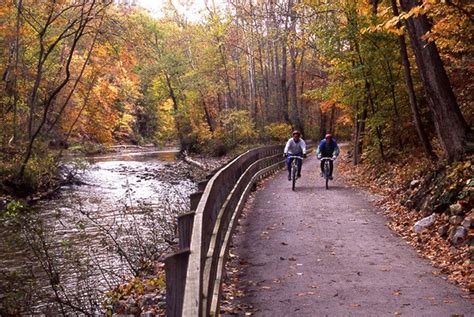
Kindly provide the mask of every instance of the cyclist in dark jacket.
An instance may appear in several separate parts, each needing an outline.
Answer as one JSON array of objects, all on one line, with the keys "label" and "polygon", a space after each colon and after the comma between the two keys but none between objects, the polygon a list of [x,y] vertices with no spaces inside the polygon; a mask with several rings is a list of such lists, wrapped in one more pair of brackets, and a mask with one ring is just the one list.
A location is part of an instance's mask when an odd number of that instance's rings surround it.
[{"label": "cyclist in dark jacket", "polygon": [[[334,138],[333,139],[331,134],[326,134],[325,139],[321,140],[319,145],[317,149],[317,156],[319,160],[323,157],[331,157],[335,160],[339,154],[339,148],[337,144],[335,139]],[[329,161],[330,165],[330,174],[329,179],[333,179],[332,175],[333,173],[333,161]],[[321,161],[321,166],[320,164],[321,172],[321,176],[323,176],[324,168],[324,161]]]}]

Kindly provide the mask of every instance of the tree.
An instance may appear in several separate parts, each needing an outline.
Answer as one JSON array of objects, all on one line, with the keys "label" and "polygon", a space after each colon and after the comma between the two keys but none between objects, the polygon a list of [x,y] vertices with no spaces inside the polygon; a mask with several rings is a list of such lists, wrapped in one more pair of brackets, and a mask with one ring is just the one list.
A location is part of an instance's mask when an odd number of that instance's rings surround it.
[{"label": "tree", "polygon": [[[59,110],[58,115],[60,116],[78,85],[89,59],[85,60],[70,88],[69,85],[72,78],[71,67],[80,42],[89,28],[96,20],[100,20],[105,10],[111,2],[101,2],[92,1],[58,5],[55,3],[43,2],[38,5],[44,7],[44,15],[40,19],[34,18],[30,10],[33,10],[33,6],[27,7],[23,4],[22,12],[24,20],[36,33],[39,49],[36,70],[34,74],[34,81],[28,102],[29,110],[27,129],[28,140],[18,174],[17,179],[22,180],[28,163],[32,155],[35,142],[42,131],[61,93],[69,88],[69,92]],[[59,71],[53,82],[53,86],[45,87],[45,73],[55,57],[60,59]],[[89,53],[94,49],[95,40],[90,44]],[[60,21],[65,21],[57,28],[56,24]],[[53,119],[53,124],[58,121]]]},{"label": "tree", "polygon": [[470,130],[459,108],[448,77],[445,70],[436,45],[434,42],[426,42],[423,37],[431,30],[431,25],[426,15],[419,13],[420,9],[420,3],[416,0],[401,0],[400,3],[403,10],[407,13],[411,13],[406,22],[407,27],[419,72],[434,121],[439,138],[447,158],[452,161],[461,158],[465,151],[466,142],[467,136]]},{"label": "tree", "polygon": [[[404,76],[406,88],[409,99],[411,109],[413,114],[413,118],[418,136],[420,141],[427,156],[433,159],[437,158],[432,149],[431,143],[425,130],[423,125],[419,108],[415,93],[413,81],[411,74],[410,62],[409,59],[404,34],[398,35],[399,47],[401,59],[403,66]],[[399,14],[398,8],[396,0],[391,0],[392,11],[395,16],[398,16]],[[396,27],[399,28],[401,27],[401,23],[397,21]]]}]

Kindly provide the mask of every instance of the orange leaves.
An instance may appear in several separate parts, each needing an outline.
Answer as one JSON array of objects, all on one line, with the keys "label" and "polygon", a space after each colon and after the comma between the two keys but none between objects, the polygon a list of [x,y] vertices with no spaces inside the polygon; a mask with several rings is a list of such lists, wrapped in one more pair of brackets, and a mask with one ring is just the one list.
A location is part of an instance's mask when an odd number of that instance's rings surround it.
[{"label": "orange leaves", "polygon": [[330,110],[335,104],[336,103],[332,100],[327,100],[329,101],[324,101],[320,103],[320,108],[322,112],[326,112]]}]

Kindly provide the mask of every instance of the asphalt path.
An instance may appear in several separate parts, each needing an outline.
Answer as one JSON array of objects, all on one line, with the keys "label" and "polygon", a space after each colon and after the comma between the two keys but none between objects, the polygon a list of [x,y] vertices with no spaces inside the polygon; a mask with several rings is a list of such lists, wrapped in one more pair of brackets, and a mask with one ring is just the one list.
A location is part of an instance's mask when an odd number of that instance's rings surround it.
[{"label": "asphalt path", "polygon": [[296,191],[292,191],[285,170],[266,182],[264,188],[258,191],[251,209],[240,222],[234,242],[234,252],[240,262],[241,270],[239,284],[245,288],[245,297],[238,299],[242,306],[251,307],[254,316],[461,316],[474,316],[474,304],[460,288],[446,281],[446,277],[433,274],[438,271],[426,260],[418,256],[415,250],[386,226],[387,220],[382,211],[373,205],[374,196],[345,184],[335,172],[335,178],[327,191],[319,174],[319,161],[312,155],[304,162],[302,177],[297,183]]}]

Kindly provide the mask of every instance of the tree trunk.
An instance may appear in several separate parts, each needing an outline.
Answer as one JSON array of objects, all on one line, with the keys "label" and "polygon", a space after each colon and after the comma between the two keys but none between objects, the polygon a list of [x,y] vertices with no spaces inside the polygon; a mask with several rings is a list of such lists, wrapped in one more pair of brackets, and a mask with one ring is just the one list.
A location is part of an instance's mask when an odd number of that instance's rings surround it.
[{"label": "tree trunk", "polygon": [[298,105],[297,86],[297,65],[296,63],[297,55],[295,39],[296,33],[296,13],[293,7],[292,1],[290,1],[289,6],[292,6],[289,8],[290,12],[290,23],[291,41],[289,49],[290,57],[290,85],[289,89],[290,95],[290,99],[289,97],[291,108],[292,120],[291,120],[296,129],[300,130],[303,135],[303,126],[301,120],[300,113]]},{"label": "tree trunk", "polygon": [[22,5],[23,0],[19,0],[17,8],[16,30],[15,47],[15,68],[14,91],[13,114],[13,141],[14,145],[17,141],[18,135],[17,129],[18,105],[19,96],[18,91],[18,68],[19,62],[20,40],[21,23]]},{"label": "tree trunk", "polygon": [[320,117],[320,123],[319,140],[324,139],[325,135],[327,131],[326,129],[327,123],[327,115],[326,113],[322,111],[321,107],[319,105]]},{"label": "tree trunk", "polygon": [[[436,129],[446,156],[451,161],[456,160],[461,158],[465,152],[465,144],[467,136],[470,130],[460,110],[436,46],[434,42],[428,43],[421,38],[432,29],[428,19],[425,15],[420,15],[416,17],[410,17],[406,22],[407,28],[415,55],[419,73],[423,84],[430,109],[432,112]],[[408,12],[413,8],[419,6],[419,2],[415,0],[400,0],[403,11]]]},{"label": "tree trunk", "polygon": [[172,99],[173,105],[173,109],[175,113],[175,124],[177,132],[181,147],[181,150],[187,150],[188,145],[185,142],[180,121],[179,112],[179,107],[178,100],[171,82],[171,79],[167,73],[165,72],[164,74],[166,81],[170,98]]},{"label": "tree trunk", "polygon": [[360,119],[358,114],[356,115],[357,125],[356,137],[354,143],[354,153],[353,164],[356,165],[360,163],[361,157],[363,150],[363,140],[365,132],[366,121],[367,117],[367,109],[365,106],[364,109],[362,113]]},{"label": "tree trunk", "polygon": [[[426,155],[433,160],[436,160],[437,158],[433,151],[430,141],[424,128],[422,122],[419,107],[417,102],[412,78],[410,64],[404,35],[401,35],[398,37],[400,54],[403,66],[405,84],[413,116],[413,119],[418,136],[423,148]],[[394,15],[398,17],[399,13],[396,0],[391,0],[392,10]],[[398,23],[396,27],[401,28],[401,23]]]},{"label": "tree trunk", "polygon": [[[227,62],[223,48],[223,45],[219,45],[219,52],[221,59],[222,64],[224,68],[224,78],[225,84],[227,91],[225,98],[226,102],[225,101],[226,107],[226,109],[228,104],[227,99],[230,101],[230,105],[233,109],[235,107],[235,103],[232,94],[232,92],[230,84],[230,77],[228,73],[228,69]],[[220,40],[218,37],[218,42],[220,42]]]},{"label": "tree trunk", "polygon": [[335,127],[335,118],[336,112],[335,114],[336,108],[334,104],[333,106],[332,104],[331,109],[329,124],[329,130],[328,132],[334,135]]},{"label": "tree trunk", "polygon": [[268,122],[268,113],[270,102],[269,85],[269,81],[268,62],[263,65],[263,57],[262,48],[260,44],[258,49],[259,53],[259,66],[261,74],[261,75],[263,79],[262,89],[264,98],[262,113],[262,118],[263,122]]},{"label": "tree trunk", "polygon": [[[282,118],[286,123],[290,122],[289,118],[288,107],[288,99],[287,76],[287,46],[286,41],[282,41],[282,47],[281,66],[280,89],[281,96],[280,107]],[[285,37],[286,40],[286,34]]]}]

